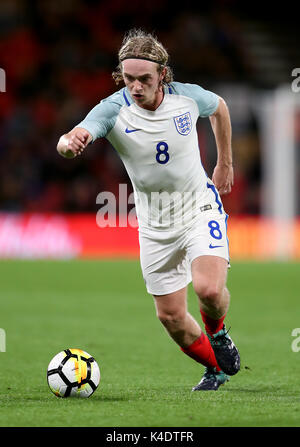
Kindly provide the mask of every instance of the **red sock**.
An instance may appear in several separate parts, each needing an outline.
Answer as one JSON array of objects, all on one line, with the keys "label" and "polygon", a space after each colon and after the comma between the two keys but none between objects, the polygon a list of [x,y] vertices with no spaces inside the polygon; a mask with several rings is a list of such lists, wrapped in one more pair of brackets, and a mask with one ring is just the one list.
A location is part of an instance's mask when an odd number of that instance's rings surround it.
[{"label": "red sock", "polygon": [[205,327],[207,333],[212,336],[214,334],[220,331],[223,327],[223,322],[225,318],[226,314],[224,316],[217,320],[213,319],[200,310],[200,311]]},{"label": "red sock", "polygon": [[215,367],[219,372],[220,369],[217,363],[214,352],[210,344],[208,337],[202,332],[199,338],[192,343],[188,348],[180,348],[184,353],[198,362],[207,367]]}]

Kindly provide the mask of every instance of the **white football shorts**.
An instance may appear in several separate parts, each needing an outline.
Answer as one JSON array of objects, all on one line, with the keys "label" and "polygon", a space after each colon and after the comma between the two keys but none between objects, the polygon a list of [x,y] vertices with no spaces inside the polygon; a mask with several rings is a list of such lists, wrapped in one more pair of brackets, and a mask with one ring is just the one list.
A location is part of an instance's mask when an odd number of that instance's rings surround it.
[{"label": "white football shorts", "polygon": [[202,255],[218,256],[226,259],[229,266],[229,251],[227,233],[227,221],[228,215],[223,211],[221,214],[217,209],[202,211],[190,226],[180,230],[176,229],[160,231],[150,230],[139,232],[140,254],[140,259],[143,276],[148,293],[155,295],[162,295],[174,292],[186,286],[192,281],[191,270],[191,264],[194,259]]}]

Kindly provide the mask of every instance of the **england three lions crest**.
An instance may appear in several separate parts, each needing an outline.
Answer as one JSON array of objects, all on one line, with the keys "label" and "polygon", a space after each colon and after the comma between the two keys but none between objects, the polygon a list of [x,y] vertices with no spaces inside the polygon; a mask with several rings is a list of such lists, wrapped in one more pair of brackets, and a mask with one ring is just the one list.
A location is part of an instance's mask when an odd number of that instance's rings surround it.
[{"label": "england three lions crest", "polygon": [[187,135],[191,132],[192,126],[192,122],[190,112],[187,112],[183,114],[175,117],[173,117],[176,129],[181,135]]}]

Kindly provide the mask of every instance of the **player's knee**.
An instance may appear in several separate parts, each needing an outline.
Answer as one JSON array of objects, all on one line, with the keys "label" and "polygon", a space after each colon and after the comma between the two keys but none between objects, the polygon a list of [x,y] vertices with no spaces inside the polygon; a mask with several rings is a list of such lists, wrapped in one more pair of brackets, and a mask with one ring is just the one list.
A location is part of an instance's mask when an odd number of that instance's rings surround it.
[{"label": "player's knee", "polygon": [[224,289],[225,288],[220,286],[216,283],[204,282],[200,283],[198,283],[194,284],[194,289],[200,300],[205,301],[214,302],[218,302],[222,296]]}]

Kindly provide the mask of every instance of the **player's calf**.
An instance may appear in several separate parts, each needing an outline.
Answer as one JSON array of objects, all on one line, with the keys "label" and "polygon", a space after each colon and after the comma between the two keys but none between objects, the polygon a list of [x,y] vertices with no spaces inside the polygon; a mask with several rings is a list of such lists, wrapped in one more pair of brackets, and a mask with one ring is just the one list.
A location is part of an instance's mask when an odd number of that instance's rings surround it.
[{"label": "player's calf", "polygon": [[163,312],[158,312],[157,316],[162,324],[169,335],[178,345],[182,347],[186,347],[192,344],[196,338],[198,338],[201,333],[201,330],[197,322],[193,318],[190,314],[185,311],[181,311],[173,313]]}]

